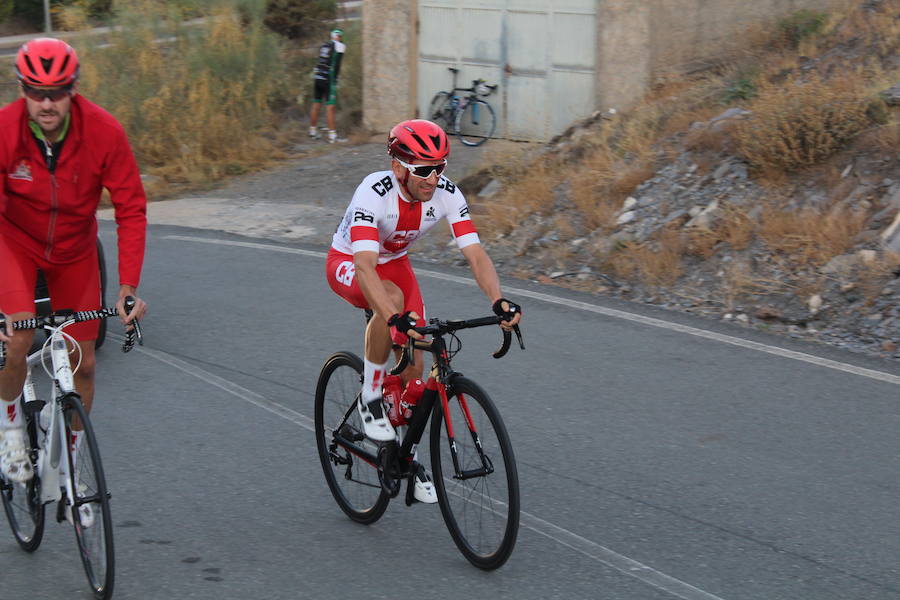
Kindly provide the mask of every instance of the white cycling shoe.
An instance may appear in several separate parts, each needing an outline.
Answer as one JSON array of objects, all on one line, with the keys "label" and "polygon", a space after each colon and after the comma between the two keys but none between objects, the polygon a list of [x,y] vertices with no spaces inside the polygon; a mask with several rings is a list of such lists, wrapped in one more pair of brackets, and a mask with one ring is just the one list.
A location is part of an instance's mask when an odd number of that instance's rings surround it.
[{"label": "white cycling shoe", "polygon": [[[78,508],[80,524],[84,528],[89,528],[94,524],[95,518],[95,514],[91,504],[83,504]],[[70,524],[74,525],[71,505],[67,505],[65,508],[65,515],[66,519]],[[77,491],[78,496],[83,496],[87,491],[87,487],[79,482],[77,487],[78,493]]]},{"label": "white cycling shoe", "polygon": [[364,426],[364,432],[367,437],[375,441],[385,442],[396,439],[396,433],[385,413],[381,397],[371,401],[367,404],[360,400],[357,405],[359,414]]},{"label": "white cycling shoe", "polygon": [[0,432],[0,472],[6,480],[22,483],[26,482],[34,476],[34,471],[25,442],[25,428],[13,428],[9,429],[3,428]]},{"label": "white cycling shoe", "polygon": [[438,502],[435,487],[431,478],[423,466],[419,465],[418,471],[416,475],[413,496],[417,501],[428,504],[433,504]]}]

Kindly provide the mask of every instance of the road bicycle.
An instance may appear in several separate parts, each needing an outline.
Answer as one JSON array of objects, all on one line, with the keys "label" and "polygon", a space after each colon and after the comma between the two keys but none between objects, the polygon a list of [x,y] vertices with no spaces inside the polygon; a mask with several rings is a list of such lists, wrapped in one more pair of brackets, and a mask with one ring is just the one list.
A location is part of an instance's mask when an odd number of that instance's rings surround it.
[{"label": "road bicycle", "polygon": [[[80,364],[80,345],[63,331],[73,323],[118,316],[116,308],[103,308],[95,311],[58,311],[11,323],[15,330],[44,328],[49,334],[41,349],[28,355],[22,401],[31,461],[36,475],[25,483],[9,481],[0,476],[0,497],[12,532],[22,549],[30,553],[37,550],[43,538],[46,504],[57,501],[56,520],[72,522],[82,563],[95,597],[104,600],[111,597],[114,583],[114,549],[112,523],[109,505],[110,500],[95,433],[74,384],[73,376]],[[51,401],[37,400],[33,372],[40,365],[52,381]],[[131,351],[135,343],[143,344],[140,323],[133,321],[134,326],[127,330],[122,348],[123,352]],[[83,431],[79,445],[72,445],[73,433],[79,429]],[[5,364],[5,344],[0,341],[0,369]],[[135,299],[128,297],[125,304],[127,313],[133,308]],[[79,353],[74,370],[70,363],[70,353]]]},{"label": "road bicycle", "polygon": [[[494,133],[496,125],[496,116],[490,104],[482,98],[486,97],[496,90],[497,85],[489,85],[482,79],[473,80],[471,88],[457,88],[457,75],[460,69],[447,67],[453,74],[453,86],[451,91],[438,91],[429,104],[428,118],[439,125],[448,133],[457,135],[461,142],[468,146],[479,146],[489,139]],[[463,92],[462,96],[457,92]]]},{"label": "road bicycle", "polygon": [[[363,524],[376,523],[406,481],[405,505],[415,502],[413,492],[418,468],[416,449],[430,418],[430,453],[432,473],[443,519],[458,549],[475,566],[485,570],[497,569],[507,561],[515,544],[519,523],[520,499],[516,464],[510,439],[500,414],[486,392],[477,383],[453,370],[450,362],[462,347],[456,332],[463,329],[499,324],[500,317],[493,316],[469,320],[430,320],[428,324],[414,329],[422,335],[432,337],[430,341],[409,340],[391,374],[399,375],[414,358],[414,349],[431,353],[434,362],[420,398],[411,406],[385,406],[399,432],[397,441],[378,443],[366,437],[357,409],[363,376],[363,361],[351,352],[337,352],[327,359],[319,376],[315,397],[315,429],[318,453],[331,493],[348,518]],[[511,333],[504,329],[502,346],[492,356],[500,359],[509,350]],[[520,330],[514,328],[520,345],[524,349]]]}]

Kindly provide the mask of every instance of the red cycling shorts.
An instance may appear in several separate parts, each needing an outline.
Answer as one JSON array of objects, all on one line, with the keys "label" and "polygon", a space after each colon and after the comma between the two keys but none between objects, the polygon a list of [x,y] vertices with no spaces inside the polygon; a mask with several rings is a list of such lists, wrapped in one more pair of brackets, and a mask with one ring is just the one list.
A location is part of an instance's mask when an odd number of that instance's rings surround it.
[{"label": "red cycling shorts", "polygon": [[[101,287],[96,246],[92,245],[90,251],[76,261],[64,264],[53,264],[0,236],[0,306],[0,310],[9,315],[16,313],[35,313],[35,288],[38,270],[43,271],[48,287],[52,310],[72,309],[77,311],[97,309],[101,307]],[[98,336],[99,321],[93,320],[67,326],[64,331],[79,341],[95,340]]]},{"label": "red cycling shorts", "polygon": [[[368,303],[355,277],[355,266],[352,255],[344,254],[331,247],[326,260],[326,277],[330,287],[337,294],[352,305],[363,309],[370,308]],[[405,255],[386,263],[377,265],[376,272],[381,280],[390,281],[397,285],[403,294],[404,300],[403,312],[413,311],[422,317],[416,324],[425,325],[425,314],[423,301],[419,287],[409,259]]]}]

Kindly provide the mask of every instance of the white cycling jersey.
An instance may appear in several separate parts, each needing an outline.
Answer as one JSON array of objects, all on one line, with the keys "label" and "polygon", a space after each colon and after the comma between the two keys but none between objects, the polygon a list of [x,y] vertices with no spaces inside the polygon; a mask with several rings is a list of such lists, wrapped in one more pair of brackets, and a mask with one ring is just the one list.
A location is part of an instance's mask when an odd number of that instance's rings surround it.
[{"label": "white cycling jersey", "polygon": [[459,249],[479,242],[478,234],[469,216],[469,209],[462,192],[449,180],[441,175],[434,194],[430,201],[410,203],[401,196],[398,181],[391,170],[372,173],[366,177],[358,187],[346,212],[333,237],[332,248],[349,256],[360,251],[378,252],[378,263],[382,264],[406,255],[409,244],[420,237],[443,218],[447,218]]}]

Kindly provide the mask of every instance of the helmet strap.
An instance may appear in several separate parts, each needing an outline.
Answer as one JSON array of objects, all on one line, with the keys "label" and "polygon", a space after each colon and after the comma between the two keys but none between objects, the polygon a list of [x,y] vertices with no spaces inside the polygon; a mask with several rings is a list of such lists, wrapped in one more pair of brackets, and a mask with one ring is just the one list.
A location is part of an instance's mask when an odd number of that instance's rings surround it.
[{"label": "helmet strap", "polygon": [[404,168],[405,174],[403,179],[400,183],[400,187],[406,198],[411,204],[416,201],[409,189],[407,184],[411,175],[408,170]]}]

